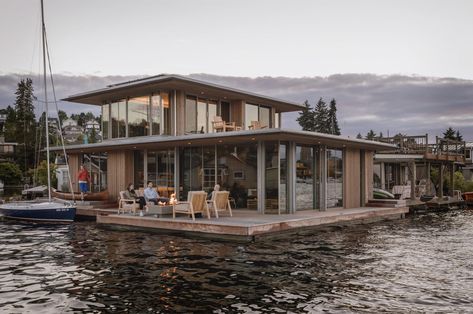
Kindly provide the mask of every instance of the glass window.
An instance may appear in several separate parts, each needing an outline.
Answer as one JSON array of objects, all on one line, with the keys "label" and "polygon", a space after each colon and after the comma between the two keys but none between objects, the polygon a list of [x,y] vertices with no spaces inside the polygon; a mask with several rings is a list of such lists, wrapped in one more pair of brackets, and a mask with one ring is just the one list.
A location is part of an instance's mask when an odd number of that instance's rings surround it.
[{"label": "glass window", "polygon": [[126,102],[127,101],[124,100],[112,103],[111,104],[111,112],[112,132],[112,138],[126,137]]},{"label": "glass window", "polygon": [[109,123],[110,119],[109,112],[110,105],[108,104],[106,104],[102,106],[102,136],[103,140],[105,140],[109,138],[109,133],[108,135],[109,127]]},{"label": "glass window", "polygon": [[134,184],[136,190],[141,187],[144,187],[144,152],[142,151],[134,151],[134,180],[133,184]]},{"label": "glass window", "polygon": [[266,142],[265,145],[265,213],[278,213],[279,203],[279,192],[278,194],[279,186],[279,155],[278,151],[279,145],[277,142]]},{"label": "glass window", "polygon": [[197,111],[196,104],[197,106],[197,101],[196,97],[191,96],[187,96],[186,99],[186,105],[185,112],[186,116],[185,127],[185,132],[188,133],[196,133],[197,129],[197,123],[196,119]]},{"label": "glass window", "polygon": [[128,137],[144,136],[148,134],[148,118],[149,96],[145,96],[141,97],[130,98],[128,101]]},{"label": "glass window", "polygon": [[182,185],[181,189],[180,198],[182,200],[186,200],[189,191],[197,191],[202,190],[202,178],[203,174],[202,159],[202,147],[188,147],[184,148],[181,148],[180,155],[180,171],[181,176],[180,181]]},{"label": "glass window", "polygon": [[327,152],[327,207],[330,208],[339,207],[343,207],[343,151],[338,149],[328,149]]},{"label": "glass window", "polygon": [[313,173],[314,158],[313,151],[312,147],[300,146],[296,146],[296,185],[295,194],[296,206],[296,210],[302,210],[315,208],[314,199],[314,180]]},{"label": "glass window", "polygon": [[258,121],[258,106],[256,105],[251,104],[247,103],[245,107],[245,128],[248,129],[251,125],[251,121]]},{"label": "glass window", "polygon": [[276,128],[280,128],[280,113],[275,113],[275,123],[274,127]]},{"label": "glass window", "polygon": [[228,102],[224,102],[222,101],[220,105],[220,116],[222,117],[223,121],[230,121],[230,103]]},{"label": "glass window", "polygon": [[166,197],[169,197],[171,193],[174,193],[174,150],[170,149],[171,150],[148,151],[147,160],[147,181],[151,181],[158,187],[159,193]]},{"label": "glass window", "polygon": [[207,105],[206,100],[199,99],[197,105],[197,132],[200,133],[206,133],[207,131]]},{"label": "glass window", "polygon": [[279,206],[282,213],[289,213],[287,198],[287,191],[288,187],[287,180],[287,144],[281,144],[279,148],[279,164],[280,168],[279,173],[280,180],[279,185]]},{"label": "glass window", "polygon": [[163,134],[166,135],[171,135],[171,115],[170,98],[168,93],[164,92],[161,93],[163,112]]},{"label": "glass window", "polygon": [[271,112],[270,108],[261,106],[259,108],[259,121],[261,122],[261,126],[263,127],[267,127],[267,128],[271,127],[270,118],[271,120]]},{"label": "glass window", "polygon": [[151,98],[150,118],[151,122],[151,135],[159,135],[161,131],[161,96],[159,95],[153,95]]},{"label": "glass window", "polygon": [[[213,132],[212,121],[213,121],[215,116],[217,116],[217,101],[213,100],[209,100],[208,105],[208,119],[207,123],[208,127],[208,132],[211,133]],[[229,120],[224,120],[227,121]]]}]

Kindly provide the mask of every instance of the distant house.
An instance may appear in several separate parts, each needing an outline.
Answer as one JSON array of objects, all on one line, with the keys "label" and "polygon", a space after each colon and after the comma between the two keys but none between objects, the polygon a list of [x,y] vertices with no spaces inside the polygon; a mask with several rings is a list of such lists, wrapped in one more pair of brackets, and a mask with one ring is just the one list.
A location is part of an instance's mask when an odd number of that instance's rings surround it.
[{"label": "distant house", "polygon": [[77,142],[80,140],[80,136],[83,135],[84,129],[81,127],[76,124],[77,125],[68,125],[63,127],[63,136],[65,141],[69,143],[72,143]]},{"label": "distant house", "polygon": [[6,123],[7,114],[5,109],[1,109],[0,112],[0,132],[2,132],[3,134],[4,129],[5,121]]},{"label": "distant house", "polygon": [[93,130],[91,129],[95,129],[97,132],[100,131],[100,124],[95,120],[90,120],[85,123],[85,131],[89,133]]},{"label": "distant house", "polygon": [[473,179],[473,142],[470,142],[465,144],[465,166],[462,168],[462,172],[465,179],[468,180],[472,181]]},{"label": "distant house", "polygon": [[63,121],[62,120],[62,125],[63,129],[67,126],[78,126],[77,120],[76,122],[75,120],[68,118],[70,119],[67,119]]},{"label": "distant house", "polygon": [[5,142],[4,136],[0,136],[0,161],[12,161],[16,150],[17,143],[10,142]]}]

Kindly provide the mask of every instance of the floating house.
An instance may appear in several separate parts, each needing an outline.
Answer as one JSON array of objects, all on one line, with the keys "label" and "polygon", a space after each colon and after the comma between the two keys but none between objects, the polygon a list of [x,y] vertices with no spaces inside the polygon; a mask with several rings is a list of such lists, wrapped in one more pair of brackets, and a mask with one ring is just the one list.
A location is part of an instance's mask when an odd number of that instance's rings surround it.
[{"label": "floating house", "polygon": [[[394,137],[384,138],[380,138],[377,140],[387,143],[393,144],[396,149],[387,149],[381,150],[375,154],[374,161],[374,187],[390,191],[394,194],[398,194],[401,199],[418,199],[422,196],[427,195],[442,197],[447,194],[453,197],[454,185],[454,172],[461,168],[465,163],[465,156],[467,156],[467,147],[464,141],[459,141],[440,138],[436,137],[435,142],[429,143],[429,137],[427,135],[411,136],[399,135]],[[448,182],[448,192],[444,184],[445,180]],[[433,173],[435,177],[431,176]]]},{"label": "floating house", "polygon": [[281,116],[285,113],[303,110],[301,104],[274,98],[177,75],[166,74],[108,86],[102,89],[74,95],[64,99],[69,102],[100,106],[102,113],[102,143],[67,145],[74,186],[77,190],[76,174],[81,163],[93,165],[90,170],[94,179],[92,191],[108,190],[111,200],[116,200],[120,191],[125,189],[128,183],[134,183],[135,187],[142,187],[151,180],[163,194],[175,193],[179,199],[185,200],[189,191],[202,190],[210,192],[216,184],[229,191],[233,207],[251,210],[261,214],[276,213],[282,214],[311,209],[323,211],[331,208],[346,209],[363,207],[372,195],[373,159],[376,150],[395,148],[392,144],[357,139],[311,132],[281,129]]}]

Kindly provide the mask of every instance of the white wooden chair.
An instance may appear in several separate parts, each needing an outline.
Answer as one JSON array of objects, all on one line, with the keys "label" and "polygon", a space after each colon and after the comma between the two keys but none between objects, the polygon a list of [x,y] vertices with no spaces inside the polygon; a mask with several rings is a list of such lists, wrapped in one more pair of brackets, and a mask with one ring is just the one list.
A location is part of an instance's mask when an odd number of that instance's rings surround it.
[{"label": "white wooden chair", "polygon": [[206,200],[208,194],[204,191],[189,191],[188,194],[188,202],[180,202],[173,205],[173,218],[174,220],[177,213],[190,215],[195,222],[195,214],[200,213],[205,213],[210,220],[210,215]]},{"label": "white wooden chair", "polygon": [[123,213],[125,213],[125,209],[126,210],[131,213],[135,214],[137,209],[139,209],[139,203],[134,199],[127,199],[125,195],[125,191],[120,191],[119,194],[119,203],[118,214]]},{"label": "white wooden chair", "polygon": [[208,205],[212,208],[215,213],[216,218],[219,218],[218,212],[228,211],[231,218],[232,216],[232,209],[230,205],[229,195],[229,191],[214,191],[212,194],[212,199],[207,201]]},{"label": "white wooden chair", "polygon": [[260,129],[267,128],[267,126],[262,124],[260,121],[251,121],[251,126],[250,124],[249,129],[255,130]]},{"label": "white wooden chair", "polygon": [[218,131],[225,132],[228,130],[232,130],[233,131],[237,129],[235,122],[226,122],[223,120],[222,120],[221,116],[214,116],[213,119],[212,123],[213,131],[216,132],[220,132]]}]

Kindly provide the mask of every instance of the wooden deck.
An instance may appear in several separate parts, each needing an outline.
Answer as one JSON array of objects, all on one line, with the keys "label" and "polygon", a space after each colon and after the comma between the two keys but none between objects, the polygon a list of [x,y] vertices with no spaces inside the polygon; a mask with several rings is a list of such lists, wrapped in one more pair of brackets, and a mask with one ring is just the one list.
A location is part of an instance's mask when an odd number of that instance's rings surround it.
[{"label": "wooden deck", "polygon": [[238,240],[251,241],[261,237],[274,235],[286,232],[296,232],[305,229],[312,229],[320,226],[377,221],[377,220],[402,218],[409,211],[409,207],[393,208],[383,208],[366,207],[362,208],[329,210],[324,212],[312,210],[302,211],[295,214],[273,215],[262,215],[250,210],[234,210],[234,217],[221,217],[217,220],[214,216],[210,220],[204,217],[193,220],[186,216],[179,216],[175,219],[170,218],[158,218],[151,216],[140,217],[128,214],[119,214],[97,215],[97,223],[104,226],[121,229],[141,229],[167,233],[188,234],[225,240]]}]

